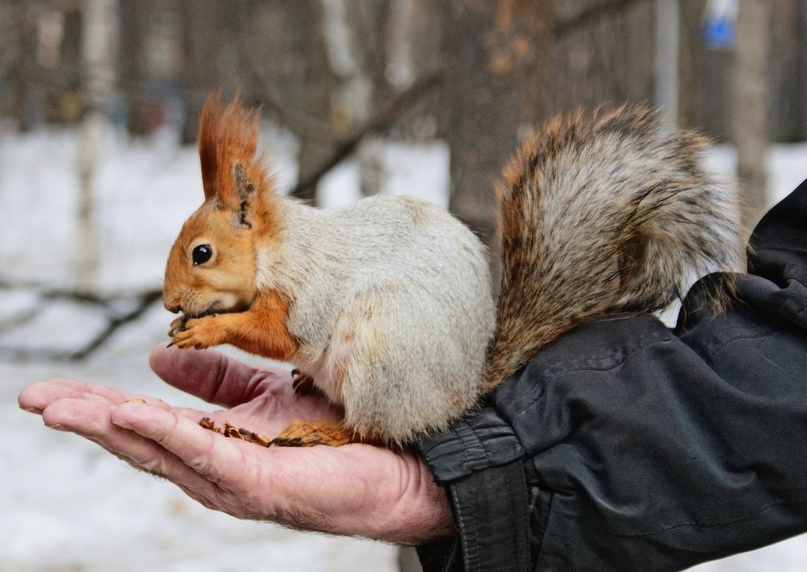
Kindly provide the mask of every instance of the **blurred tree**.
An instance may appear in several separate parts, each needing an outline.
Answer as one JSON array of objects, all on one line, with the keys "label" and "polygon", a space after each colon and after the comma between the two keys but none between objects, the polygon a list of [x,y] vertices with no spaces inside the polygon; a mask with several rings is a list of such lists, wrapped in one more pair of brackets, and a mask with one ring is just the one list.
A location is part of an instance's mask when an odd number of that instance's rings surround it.
[{"label": "blurred tree", "polygon": [[655,99],[656,75],[656,1],[650,0],[558,0],[554,28],[554,40],[551,47],[543,94],[546,115],[552,115],[580,108],[612,107],[627,102],[653,103]]},{"label": "blurred tree", "polygon": [[15,32],[18,6],[6,0],[0,0],[0,116],[17,118],[18,117],[16,95],[12,82],[14,68],[17,57],[17,40]]},{"label": "blurred tree", "polygon": [[43,119],[41,110],[43,89],[40,78],[37,56],[36,10],[39,4],[30,0],[22,0],[5,7],[9,26],[3,26],[10,35],[7,45],[11,50],[8,72],[11,97],[10,108],[20,130],[26,131],[36,126]]},{"label": "blurred tree", "polygon": [[465,0],[442,4],[445,73],[442,130],[452,150],[452,191],[450,208],[491,246],[495,271],[498,245],[490,244],[495,234],[495,202],[493,187],[505,162],[515,150],[519,140],[548,116],[582,107],[614,106],[627,102],[653,102],[655,85],[655,3],[649,0],[559,0],[551,1],[501,0],[494,2]]},{"label": "blurred tree", "polygon": [[99,260],[97,232],[95,217],[95,187],[99,157],[103,147],[103,139],[107,133],[109,115],[116,74],[116,41],[118,30],[118,16],[116,0],[85,0],[82,15],[82,54],[84,78],[83,84],[84,100],[86,105],[78,151],[79,199],[77,218],[76,263],[74,267],[77,289],[89,292],[95,285]]},{"label": "blurred tree", "polygon": [[77,119],[83,105],[80,93],[81,79],[80,47],[81,23],[81,0],[6,0],[0,3],[0,113],[12,118],[20,129],[25,131],[48,124],[73,122]]},{"label": "blurred tree", "polygon": [[792,84],[795,115],[794,120],[799,126],[798,131],[791,136],[796,140],[807,140],[807,97],[804,96],[807,92],[807,64],[807,1],[801,0],[796,0],[796,11],[794,31],[796,47],[794,60],[787,73],[796,79],[796,83]]},{"label": "blurred tree", "polygon": [[[297,70],[286,69],[286,74],[299,73],[300,89],[295,93],[285,93],[291,98],[284,101],[284,105],[305,116],[311,117],[328,128],[319,131],[308,130],[296,132],[300,139],[300,147],[298,159],[298,180],[306,180],[316,171],[332,152],[337,134],[332,106],[334,89],[337,81],[333,71],[329,64],[322,26],[322,6],[320,2],[283,3],[283,15],[296,31],[288,39],[295,44],[294,48],[303,63]],[[296,193],[297,198],[313,203],[315,199],[316,188],[313,186]]]},{"label": "blurred tree", "polygon": [[127,126],[130,133],[137,136],[149,134],[150,129],[145,121],[144,115],[138,112],[141,90],[144,82],[143,67],[141,63],[143,48],[143,42],[153,6],[153,2],[141,0],[120,0],[120,52],[119,67],[120,87],[124,95],[129,109]]},{"label": "blurred tree", "polygon": [[[349,133],[361,128],[371,117],[379,102],[385,100],[389,92],[385,72],[385,48],[387,41],[386,26],[389,10],[388,0],[366,0],[360,3],[347,0],[322,0],[322,22],[329,64],[337,79],[331,99],[333,120],[337,129],[342,133]],[[381,149],[374,138],[368,136],[358,146],[360,188],[364,195],[372,195],[379,192],[383,183],[383,175],[380,158]]]},{"label": "blurred tree", "polygon": [[517,146],[519,133],[524,134],[543,116],[541,89],[552,39],[552,26],[554,19],[554,0],[549,0],[464,0],[443,4],[445,79],[443,90],[444,131],[451,150],[451,185],[450,209],[490,246],[493,267],[498,268],[498,245],[494,244],[496,217],[494,186],[505,162]]},{"label": "blurred tree", "polygon": [[679,123],[681,127],[694,128],[707,134],[718,141],[727,141],[731,139],[731,105],[732,95],[731,82],[734,63],[734,52],[732,43],[727,39],[724,45],[715,42],[707,43],[705,39],[705,20],[707,0],[679,0],[680,31],[679,84]]},{"label": "blurred tree", "polygon": [[325,40],[325,49],[329,65],[337,80],[333,89],[332,108],[335,126],[344,133],[356,128],[368,120],[377,101],[383,101],[388,90],[385,75],[386,20],[389,6],[387,0],[367,0],[360,2],[345,0],[321,0],[321,26]]},{"label": "blurred tree", "polygon": [[[217,87],[222,87],[217,67],[222,46],[228,39],[228,31],[222,24],[224,17],[224,7],[219,0],[180,0],[179,5],[179,14],[181,25],[183,100],[185,116],[181,132],[181,143],[186,144],[195,144],[201,110],[208,93]],[[137,4],[139,0],[127,0]]]},{"label": "blurred tree", "polygon": [[[396,0],[390,4],[390,11],[387,23],[387,31],[385,77],[394,92],[399,93],[430,77],[443,77],[444,64],[441,51],[444,27],[441,18],[441,0]],[[441,98],[438,88],[422,94],[395,122],[393,135],[398,138],[413,141],[427,141],[436,137],[444,138],[443,126],[438,120],[441,107]]]},{"label": "blurred tree", "polygon": [[[679,0],[681,31],[679,100],[681,126],[699,129],[718,141],[733,142],[733,92],[736,46],[728,43],[722,47],[706,44],[704,30],[707,0]],[[802,72],[807,65],[807,0],[770,0],[770,13],[767,66],[769,138],[775,141],[800,141],[807,138],[807,100],[802,96],[807,90],[807,74]]]},{"label": "blurred tree", "polygon": [[679,3],[675,0],[655,0],[653,7],[655,14],[655,54],[654,105],[660,108],[663,115],[663,125],[668,129],[675,129],[678,124],[679,107],[678,86],[680,81],[678,76],[679,72],[680,22]]},{"label": "blurred tree", "polygon": [[800,141],[807,139],[807,100],[804,96],[807,91],[807,74],[800,71],[807,68],[807,0],[772,0],[770,28],[772,32],[770,39],[769,70],[770,102],[770,140],[783,142]]},{"label": "blurred tree", "polygon": [[[340,133],[336,125],[332,107],[333,95],[337,79],[329,63],[322,23],[322,5],[320,1],[290,2],[279,0],[243,4],[238,13],[238,56],[242,67],[242,76],[251,87],[250,92],[255,100],[264,104],[264,111],[275,116],[281,123],[293,131],[300,141],[298,168],[298,180],[308,180],[331,155]],[[304,188],[298,186],[294,196],[313,203],[315,196],[315,185],[309,185]]]},{"label": "blurred tree", "polygon": [[400,91],[410,86],[420,78],[430,75],[443,67],[440,50],[442,26],[440,6],[441,0],[396,0],[390,4],[386,25],[387,29],[385,49],[386,53],[386,64],[383,71],[387,80],[394,90]]},{"label": "blurred tree", "polygon": [[762,215],[768,203],[766,189],[767,180],[766,163],[770,129],[769,55],[771,31],[771,5],[769,0],[740,0],[737,21],[737,37],[735,53],[735,66],[733,92],[733,115],[734,137],[737,153],[737,175],[745,196],[747,210],[744,222],[749,229],[753,227]]},{"label": "blurred tree", "polygon": [[373,134],[386,133],[423,99],[423,95],[432,92],[436,84],[436,75],[414,76],[412,84],[396,88],[387,81],[385,53],[389,8],[387,0],[360,3],[329,0],[293,3],[274,0],[254,4],[242,3],[238,39],[243,82],[254,86],[254,100],[263,103],[264,112],[273,116],[297,135],[300,141],[298,183],[290,194],[304,200],[314,201],[318,181],[330,169],[359,149]]},{"label": "blurred tree", "polygon": [[707,0],[678,0],[679,8],[679,83],[678,87],[679,109],[678,123],[683,128],[694,128],[702,124],[702,118],[705,95],[703,70],[705,65],[704,50],[702,46],[702,33],[703,11]]}]

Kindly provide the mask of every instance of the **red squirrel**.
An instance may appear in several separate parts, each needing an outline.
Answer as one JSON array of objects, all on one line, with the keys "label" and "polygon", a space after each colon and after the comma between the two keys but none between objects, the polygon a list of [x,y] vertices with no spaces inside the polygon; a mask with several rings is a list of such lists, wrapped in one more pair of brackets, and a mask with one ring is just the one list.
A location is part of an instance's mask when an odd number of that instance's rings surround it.
[{"label": "red squirrel", "polygon": [[502,260],[500,295],[494,305],[485,248],[470,230],[441,208],[408,196],[375,196],[342,209],[320,210],[279,194],[267,164],[256,156],[259,117],[235,98],[225,106],[219,97],[210,97],[203,108],[199,133],[199,150],[205,201],[184,225],[170,253],[163,286],[166,309],[183,314],[171,326],[172,343],[181,348],[230,344],[254,354],[289,362],[328,399],[344,408],[344,421],[294,423],[275,440],[275,444],[341,444],[359,441],[401,446],[430,431],[440,431],[477,405],[482,397],[522,367],[548,342],[587,319],[612,313],[658,311],[683,295],[688,279],[708,272],[741,270],[744,257],[739,236],[739,210],[733,193],[717,184],[698,162],[706,141],[691,132],[664,133],[654,112],[644,107],[626,107],[588,117],[581,112],[555,119],[529,139],[507,166],[498,189]]}]

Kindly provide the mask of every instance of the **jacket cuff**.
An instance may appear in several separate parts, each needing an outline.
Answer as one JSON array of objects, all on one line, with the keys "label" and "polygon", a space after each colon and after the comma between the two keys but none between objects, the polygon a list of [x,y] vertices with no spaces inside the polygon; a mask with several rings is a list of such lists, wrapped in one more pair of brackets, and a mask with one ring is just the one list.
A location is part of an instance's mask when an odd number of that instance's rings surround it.
[{"label": "jacket cuff", "polygon": [[437,482],[446,488],[452,508],[458,532],[456,538],[418,548],[418,553],[425,572],[467,570],[529,570],[531,549],[530,532],[530,501],[523,461],[525,452],[509,425],[489,406],[474,415],[457,423],[443,434],[424,437],[419,442],[420,449]]}]

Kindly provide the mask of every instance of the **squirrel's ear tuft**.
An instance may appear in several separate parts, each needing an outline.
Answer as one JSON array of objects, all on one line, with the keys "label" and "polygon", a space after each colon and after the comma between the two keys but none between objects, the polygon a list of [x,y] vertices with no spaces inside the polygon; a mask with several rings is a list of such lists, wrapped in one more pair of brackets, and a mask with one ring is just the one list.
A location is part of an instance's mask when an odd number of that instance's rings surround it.
[{"label": "squirrel's ear tuft", "polygon": [[201,114],[198,143],[203,183],[206,200],[216,200],[222,207],[235,210],[241,208],[242,204],[248,200],[246,195],[252,195],[256,189],[262,188],[268,180],[267,167],[256,159],[257,138],[260,118],[257,112],[245,108],[238,92],[225,107],[222,103],[222,98],[220,92],[207,98]]},{"label": "squirrel's ear tuft", "polygon": [[242,163],[236,163],[233,167],[233,174],[238,194],[242,203],[248,202],[256,190],[256,182],[250,178],[247,173],[246,166]]},{"label": "squirrel's ear tuft", "polygon": [[221,91],[208,97],[201,112],[198,136],[198,147],[205,199],[212,199],[217,193],[215,174],[218,168],[217,163],[217,142],[221,119]]}]

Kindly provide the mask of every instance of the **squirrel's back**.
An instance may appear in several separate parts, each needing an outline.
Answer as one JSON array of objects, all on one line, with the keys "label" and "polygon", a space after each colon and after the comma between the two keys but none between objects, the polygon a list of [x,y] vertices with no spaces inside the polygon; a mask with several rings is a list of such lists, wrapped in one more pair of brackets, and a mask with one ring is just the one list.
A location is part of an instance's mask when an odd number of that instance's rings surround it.
[{"label": "squirrel's back", "polygon": [[738,201],[731,191],[717,183],[699,162],[707,141],[691,132],[666,133],[653,112],[643,107],[625,107],[589,118],[579,112],[553,121],[528,141],[504,171],[505,183],[499,187],[502,273],[497,312],[497,329],[487,355],[485,381],[488,388],[494,387],[527,363],[539,349],[561,334],[593,316],[628,311],[656,312],[683,295],[692,279],[714,271],[740,271],[745,263],[741,245]]},{"label": "squirrel's back", "polygon": [[339,209],[320,209],[291,200],[282,200],[277,246],[259,251],[259,289],[278,288],[294,299],[294,312],[289,316],[290,327],[297,336],[310,342],[320,338],[319,346],[328,344],[328,327],[323,328],[321,322],[333,320],[343,303],[358,293],[382,284],[389,288],[405,287],[441,300],[448,307],[461,306],[455,311],[468,316],[468,304],[475,306],[474,315],[486,317],[481,327],[474,327],[488,343],[493,320],[489,273],[485,249],[469,229],[440,207],[414,197],[378,195]]},{"label": "squirrel's back", "polygon": [[360,435],[374,435],[389,443],[410,442],[417,434],[444,429],[447,424],[472,408],[479,401],[486,348],[494,327],[494,310],[485,248],[467,227],[440,207],[412,197],[378,195],[341,209],[319,209],[286,199],[278,203],[278,240],[274,247],[259,250],[259,289],[281,291],[291,300],[287,324],[290,333],[301,342],[299,351],[290,360],[335,402],[345,405],[345,424]]}]

